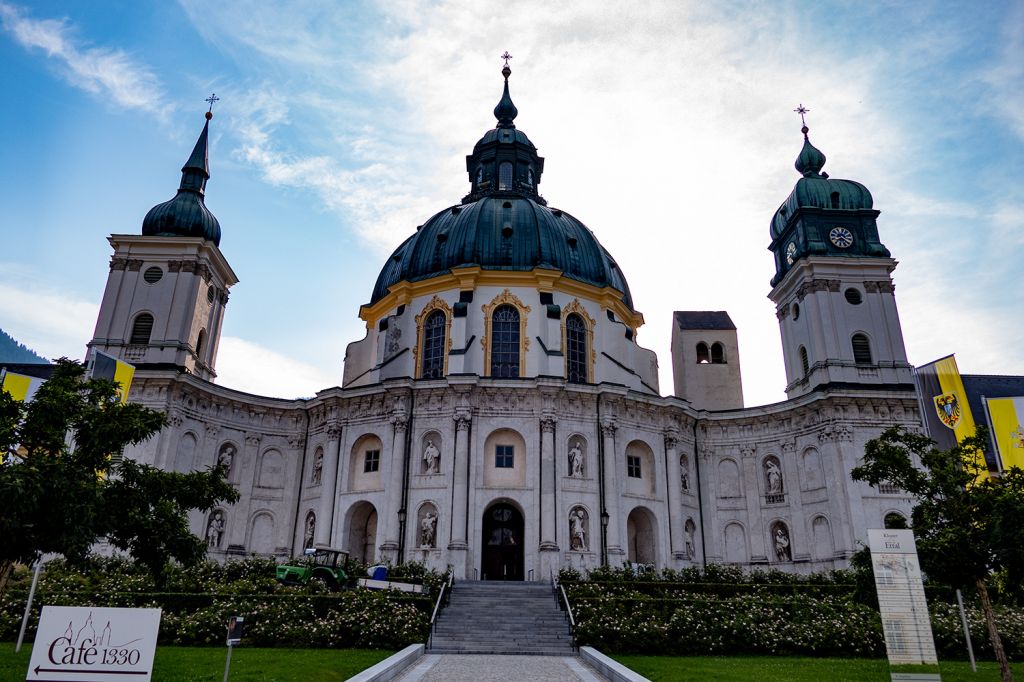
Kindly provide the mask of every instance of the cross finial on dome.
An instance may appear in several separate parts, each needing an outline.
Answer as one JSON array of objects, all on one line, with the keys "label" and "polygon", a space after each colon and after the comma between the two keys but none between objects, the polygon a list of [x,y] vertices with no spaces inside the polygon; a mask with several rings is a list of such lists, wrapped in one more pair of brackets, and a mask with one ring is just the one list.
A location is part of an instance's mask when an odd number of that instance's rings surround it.
[{"label": "cross finial on dome", "polygon": [[518,112],[510,97],[508,81],[511,71],[507,61],[513,58],[507,51],[499,58],[504,60],[505,64],[502,70],[502,74],[504,78],[504,88],[503,95],[499,103],[494,110],[494,114],[497,120],[499,128],[515,128],[513,120],[517,117]]},{"label": "cross finial on dome", "polygon": [[805,118],[805,114],[809,112],[810,110],[804,107],[801,103],[793,111],[797,113],[801,116],[801,120],[802,124],[801,132],[806,136],[810,129],[806,126]]},{"label": "cross finial on dome", "polygon": [[209,103],[209,108],[207,113],[206,111],[206,119],[209,120],[213,118],[212,112],[212,108],[213,104],[221,99],[214,94],[204,100]]}]

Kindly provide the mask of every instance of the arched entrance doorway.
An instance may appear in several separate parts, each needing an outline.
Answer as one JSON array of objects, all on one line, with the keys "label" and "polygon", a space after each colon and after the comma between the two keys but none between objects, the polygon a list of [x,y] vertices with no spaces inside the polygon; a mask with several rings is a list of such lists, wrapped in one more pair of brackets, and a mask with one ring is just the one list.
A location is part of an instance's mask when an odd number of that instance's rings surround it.
[{"label": "arched entrance doorway", "polygon": [[374,506],[368,502],[359,502],[350,509],[349,534],[347,548],[352,558],[366,564],[374,563],[375,556],[376,536],[378,515]]},{"label": "arched entrance doorway", "polygon": [[654,521],[650,512],[644,508],[638,506],[629,513],[627,520],[628,557],[629,563],[644,564],[656,564]]},{"label": "arched entrance doorway", "polygon": [[505,503],[491,505],[484,513],[482,539],[482,564],[481,577],[485,580],[503,580],[518,581],[523,580],[524,566],[523,544],[524,536],[524,522],[522,514],[512,505]]}]

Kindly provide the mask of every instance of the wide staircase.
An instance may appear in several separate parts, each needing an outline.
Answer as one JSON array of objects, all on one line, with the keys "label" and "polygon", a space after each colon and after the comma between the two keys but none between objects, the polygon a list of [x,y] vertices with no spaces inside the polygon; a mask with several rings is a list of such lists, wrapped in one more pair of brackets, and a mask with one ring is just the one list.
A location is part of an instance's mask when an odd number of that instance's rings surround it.
[{"label": "wide staircase", "polygon": [[559,607],[549,583],[513,582],[461,581],[454,584],[448,606],[439,616],[429,643],[429,652],[441,654],[515,654],[569,656],[576,655],[566,615]]}]

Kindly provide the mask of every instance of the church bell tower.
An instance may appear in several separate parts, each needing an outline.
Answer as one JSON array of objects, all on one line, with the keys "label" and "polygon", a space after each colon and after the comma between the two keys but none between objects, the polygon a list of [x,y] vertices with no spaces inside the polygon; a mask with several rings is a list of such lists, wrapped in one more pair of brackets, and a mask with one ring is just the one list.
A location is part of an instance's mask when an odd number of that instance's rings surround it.
[{"label": "church bell tower", "polygon": [[[776,305],[783,345],[789,399],[798,397],[821,387],[912,386],[911,366],[907,360],[891,275],[897,264],[879,238],[876,220],[880,212],[874,209],[871,194],[862,183],[832,178],[822,171],[827,157],[809,142],[808,127],[803,125],[804,143],[794,167],[803,176],[772,218],[770,251],[775,255],[776,272],[769,297]],[[803,117],[807,110],[801,107],[796,110]]]},{"label": "church bell tower", "polygon": [[193,374],[205,380],[213,380],[223,318],[229,290],[238,280],[219,248],[221,230],[217,218],[205,207],[205,187],[210,176],[208,161],[208,133],[215,96],[210,96],[211,111],[206,112],[206,123],[183,169],[179,189],[173,198],[152,208],[144,218],[141,235],[113,234],[108,239],[114,252],[93,338],[87,347],[113,355],[142,369],[172,369]]}]

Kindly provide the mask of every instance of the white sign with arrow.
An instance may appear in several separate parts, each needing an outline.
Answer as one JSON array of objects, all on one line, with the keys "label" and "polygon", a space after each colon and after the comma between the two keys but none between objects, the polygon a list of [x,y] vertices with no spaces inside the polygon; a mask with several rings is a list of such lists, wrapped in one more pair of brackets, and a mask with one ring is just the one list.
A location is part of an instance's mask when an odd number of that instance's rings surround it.
[{"label": "white sign with arrow", "polygon": [[44,606],[34,644],[26,681],[66,682],[122,680],[150,682],[161,614],[161,609]]}]

